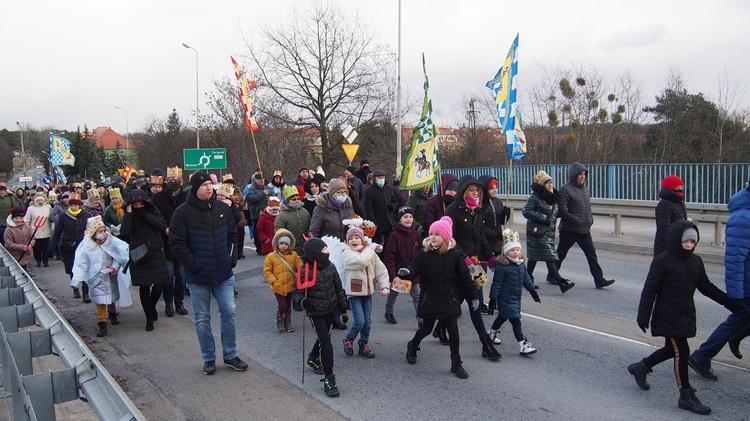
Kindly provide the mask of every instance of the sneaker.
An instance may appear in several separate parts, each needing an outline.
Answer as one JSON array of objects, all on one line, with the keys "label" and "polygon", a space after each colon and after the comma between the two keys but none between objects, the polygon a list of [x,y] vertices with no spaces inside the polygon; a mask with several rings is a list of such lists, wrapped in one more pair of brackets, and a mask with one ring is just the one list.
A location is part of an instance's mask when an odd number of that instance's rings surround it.
[{"label": "sneaker", "polygon": [[336,397],[340,395],[340,393],[337,387],[336,382],[335,375],[330,375],[320,380],[323,384],[325,394],[330,397]]},{"label": "sneaker", "polygon": [[522,341],[519,341],[520,350],[519,354],[523,356],[526,356],[531,355],[537,352],[537,351],[525,337]]},{"label": "sneaker", "polygon": [[345,354],[348,356],[352,356],[354,352],[353,349],[353,340],[345,337],[343,341],[343,345]]},{"label": "sneaker", "polygon": [[358,355],[370,359],[375,358],[375,354],[371,351],[369,344],[370,343],[359,343],[359,346]]},{"label": "sneaker", "polygon": [[688,360],[688,365],[699,374],[699,376],[706,380],[711,381],[715,381],[719,378],[713,373],[710,363],[705,363],[699,362],[692,354]]},{"label": "sneaker", "polygon": [[497,345],[501,345],[500,332],[498,328],[498,330],[490,329],[488,332],[493,343]]},{"label": "sneaker", "polygon": [[596,281],[595,282],[596,289],[601,289],[608,286],[609,286],[616,282],[615,281],[614,279],[606,280],[608,279],[602,279],[604,280]]},{"label": "sneaker", "polygon": [[212,375],[214,374],[216,369],[214,360],[209,360],[211,361],[205,361],[204,364],[203,369],[203,373],[206,375]]},{"label": "sneaker", "polygon": [[397,324],[397,321],[392,313],[386,313],[385,316],[386,321],[391,324]]},{"label": "sneaker", "polygon": [[318,374],[324,374],[324,369],[323,371],[322,363],[319,357],[308,357],[307,361],[307,365],[312,368],[315,373]]},{"label": "sneaker", "polygon": [[243,361],[238,357],[238,356],[228,360],[224,358],[224,364],[229,366],[233,368],[234,370],[239,371],[244,371],[248,368],[248,364]]}]

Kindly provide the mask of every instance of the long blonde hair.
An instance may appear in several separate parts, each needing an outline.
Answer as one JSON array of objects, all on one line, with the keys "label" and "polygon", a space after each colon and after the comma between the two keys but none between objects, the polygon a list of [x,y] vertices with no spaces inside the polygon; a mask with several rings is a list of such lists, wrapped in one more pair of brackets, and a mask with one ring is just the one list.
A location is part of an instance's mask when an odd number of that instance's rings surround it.
[{"label": "long blonde hair", "polygon": [[434,248],[429,240],[429,236],[424,243],[424,250],[425,252],[429,252],[435,250],[438,254],[443,255],[447,253],[450,248],[449,243],[442,238],[443,242],[437,249]]}]

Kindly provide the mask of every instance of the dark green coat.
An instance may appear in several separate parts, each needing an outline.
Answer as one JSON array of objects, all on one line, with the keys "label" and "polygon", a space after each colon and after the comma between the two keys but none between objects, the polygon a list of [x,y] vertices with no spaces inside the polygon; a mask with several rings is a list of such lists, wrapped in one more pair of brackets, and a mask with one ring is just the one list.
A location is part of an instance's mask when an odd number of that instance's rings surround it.
[{"label": "dark green coat", "polygon": [[522,211],[523,216],[528,220],[543,223],[547,223],[549,227],[544,237],[539,239],[527,236],[527,246],[526,253],[528,260],[539,261],[554,261],[558,259],[555,247],[555,228],[558,215],[557,195],[556,190],[551,193],[537,184],[532,184],[532,193]]}]

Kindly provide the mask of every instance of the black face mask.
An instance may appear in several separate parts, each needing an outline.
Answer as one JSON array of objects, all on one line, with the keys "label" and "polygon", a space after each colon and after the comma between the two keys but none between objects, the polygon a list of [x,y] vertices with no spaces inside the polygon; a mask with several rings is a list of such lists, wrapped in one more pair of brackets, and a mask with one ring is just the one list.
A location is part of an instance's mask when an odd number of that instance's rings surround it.
[{"label": "black face mask", "polygon": [[167,187],[170,191],[175,192],[179,190],[181,188],[181,184],[178,182],[168,182],[167,185]]}]

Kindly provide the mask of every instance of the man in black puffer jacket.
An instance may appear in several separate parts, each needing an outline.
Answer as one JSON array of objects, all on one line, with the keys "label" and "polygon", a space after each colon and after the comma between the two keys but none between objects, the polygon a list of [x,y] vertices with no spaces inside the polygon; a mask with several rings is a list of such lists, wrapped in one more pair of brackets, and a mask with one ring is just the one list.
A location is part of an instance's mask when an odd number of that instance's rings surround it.
[{"label": "man in black puffer jacket", "polygon": [[597,257],[590,231],[593,221],[593,217],[590,202],[590,190],[585,186],[588,170],[584,165],[575,161],[569,168],[569,181],[558,190],[558,197],[559,213],[561,220],[559,227],[560,235],[557,251],[558,259],[557,265],[559,270],[570,248],[577,243],[585,255],[597,289],[601,289],[614,283],[614,279],[607,280],[604,276]]},{"label": "man in black puffer jacket", "polygon": [[238,254],[234,247],[237,233],[236,226],[228,205],[217,200],[210,177],[206,173],[198,172],[193,175],[190,182],[192,188],[185,202],[174,211],[169,228],[169,242],[172,253],[186,268],[185,278],[192,300],[195,325],[204,363],[203,372],[207,375],[214,374],[216,353],[214,338],[211,328],[210,302],[211,294],[215,297],[221,318],[221,338],[224,363],[238,371],[245,371],[249,365],[239,358],[236,345],[236,331],[234,289],[235,280],[232,269],[236,264]]}]

